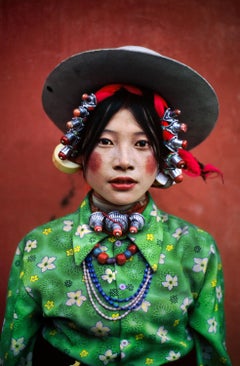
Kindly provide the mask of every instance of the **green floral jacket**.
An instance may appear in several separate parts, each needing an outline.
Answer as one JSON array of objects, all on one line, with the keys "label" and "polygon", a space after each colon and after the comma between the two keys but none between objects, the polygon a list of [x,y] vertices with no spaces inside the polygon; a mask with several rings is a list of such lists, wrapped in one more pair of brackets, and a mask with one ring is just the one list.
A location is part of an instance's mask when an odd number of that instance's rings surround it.
[{"label": "green floral jacket", "polygon": [[[55,347],[75,359],[78,366],[81,362],[93,366],[116,365],[139,366],[148,365],[159,366],[180,358],[189,353],[192,348],[196,349],[198,366],[231,365],[225,346],[225,334],[222,267],[218,250],[211,236],[188,222],[162,212],[156,206],[151,197],[143,214],[145,218],[145,227],[136,234],[130,234],[118,239],[109,236],[105,233],[95,233],[88,225],[90,210],[88,195],[77,211],[64,217],[48,223],[33,230],[20,242],[14,258],[10,276],[6,312],[1,341],[0,364],[8,366],[32,365],[32,355],[37,332],[41,329],[44,338]],[[97,243],[111,256],[124,252],[130,243],[135,243],[140,250],[122,266],[113,264],[101,265],[94,258],[92,264],[101,289],[101,293],[94,289],[90,300],[83,269],[86,258]],[[140,306],[125,314],[126,310],[116,310],[103,306],[103,295],[122,299],[131,298],[141,288],[147,263],[152,270],[152,280],[146,296]]]}]

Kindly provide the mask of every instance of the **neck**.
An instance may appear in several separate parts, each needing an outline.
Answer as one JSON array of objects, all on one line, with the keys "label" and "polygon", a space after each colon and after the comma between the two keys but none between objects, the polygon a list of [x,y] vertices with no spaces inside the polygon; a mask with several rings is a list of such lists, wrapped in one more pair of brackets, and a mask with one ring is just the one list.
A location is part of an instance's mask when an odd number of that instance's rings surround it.
[{"label": "neck", "polygon": [[124,205],[116,205],[106,200],[95,192],[92,192],[90,199],[92,210],[93,211],[99,211],[99,210],[107,213],[113,211],[118,211],[123,213],[127,213],[135,211],[138,212],[142,212],[145,208],[148,202],[148,195],[146,194],[142,197],[138,201]]}]

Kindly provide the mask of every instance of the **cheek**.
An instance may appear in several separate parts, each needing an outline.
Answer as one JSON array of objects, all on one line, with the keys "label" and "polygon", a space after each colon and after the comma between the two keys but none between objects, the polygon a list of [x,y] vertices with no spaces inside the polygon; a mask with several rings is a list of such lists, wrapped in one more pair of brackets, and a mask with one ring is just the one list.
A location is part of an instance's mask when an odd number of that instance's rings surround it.
[{"label": "cheek", "polygon": [[153,155],[150,156],[146,159],[145,166],[146,173],[151,175],[154,174],[157,168],[156,160],[155,159]]},{"label": "cheek", "polygon": [[90,157],[88,162],[87,169],[91,170],[94,173],[98,172],[101,169],[102,161],[100,154],[96,152],[93,152]]}]

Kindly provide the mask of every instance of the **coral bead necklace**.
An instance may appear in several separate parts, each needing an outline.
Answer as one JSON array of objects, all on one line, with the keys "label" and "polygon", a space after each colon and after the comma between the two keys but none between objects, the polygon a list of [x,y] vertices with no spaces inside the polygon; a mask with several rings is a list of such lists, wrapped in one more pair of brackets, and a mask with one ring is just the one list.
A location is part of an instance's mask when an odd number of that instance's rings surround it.
[{"label": "coral bead necklace", "polygon": [[124,265],[128,259],[130,259],[134,254],[138,252],[138,248],[135,244],[131,243],[123,253],[118,254],[114,257],[109,257],[108,254],[100,249],[100,244],[97,244],[94,246],[92,254],[97,259],[98,263],[103,264],[111,264]]}]

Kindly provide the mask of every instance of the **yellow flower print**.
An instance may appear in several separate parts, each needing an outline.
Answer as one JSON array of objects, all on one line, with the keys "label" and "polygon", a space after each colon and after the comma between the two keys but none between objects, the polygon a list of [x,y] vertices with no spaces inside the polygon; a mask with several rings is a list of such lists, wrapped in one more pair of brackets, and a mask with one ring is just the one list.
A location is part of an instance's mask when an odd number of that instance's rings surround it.
[{"label": "yellow flower print", "polygon": [[52,229],[51,228],[47,228],[45,229],[44,229],[42,233],[45,235],[47,235],[51,233],[52,231]]},{"label": "yellow flower print", "polygon": [[80,252],[81,249],[80,246],[76,246],[74,249],[74,253]]},{"label": "yellow flower print", "polygon": [[72,248],[66,251],[67,256],[72,256],[73,254],[73,249]]},{"label": "yellow flower print", "polygon": [[51,336],[55,336],[57,333],[58,332],[54,329],[49,332],[49,333]]},{"label": "yellow flower print", "polygon": [[49,310],[54,307],[54,302],[52,301],[47,301],[47,304],[46,302],[45,307]]},{"label": "yellow flower print", "polygon": [[216,287],[217,284],[217,280],[215,279],[211,281],[211,285],[212,287]]},{"label": "yellow flower print", "polygon": [[141,340],[145,337],[144,336],[141,332],[140,334],[138,334],[135,336],[136,340]]},{"label": "yellow flower print", "polygon": [[153,241],[154,239],[154,235],[149,233],[149,234],[146,235],[146,239],[149,241]]},{"label": "yellow flower print", "polygon": [[152,270],[155,272],[157,269],[157,264],[153,264],[152,266]]},{"label": "yellow flower print", "polygon": [[86,204],[86,200],[84,200],[81,204],[80,206],[81,208],[85,206]]},{"label": "yellow flower print", "polygon": [[187,347],[187,344],[185,342],[181,341],[182,342],[178,342],[184,347]]},{"label": "yellow flower print", "polygon": [[179,325],[180,321],[179,319],[178,319],[174,321],[173,326],[175,327]]},{"label": "yellow flower print", "polygon": [[168,244],[170,245],[167,245],[166,250],[168,251],[172,251],[174,247],[172,244]]},{"label": "yellow flower print", "polygon": [[112,318],[115,319],[119,317],[119,313],[114,313],[116,314],[112,314]]},{"label": "yellow flower print", "polygon": [[24,271],[21,271],[20,275],[19,276],[20,280],[24,275]]},{"label": "yellow flower print", "polygon": [[153,364],[153,360],[154,359],[146,358],[145,364],[148,365],[149,365]]},{"label": "yellow flower print", "polygon": [[37,275],[34,275],[30,277],[30,281],[33,282],[37,281],[39,278]]},{"label": "yellow flower print", "polygon": [[116,238],[114,237],[110,237],[109,236],[108,241],[112,243],[116,241]]},{"label": "yellow flower print", "polygon": [[83,357],[87,357],[89,353],[87,350],[83,350],[80,352],[80,356]]}]

